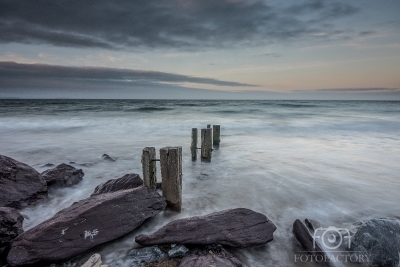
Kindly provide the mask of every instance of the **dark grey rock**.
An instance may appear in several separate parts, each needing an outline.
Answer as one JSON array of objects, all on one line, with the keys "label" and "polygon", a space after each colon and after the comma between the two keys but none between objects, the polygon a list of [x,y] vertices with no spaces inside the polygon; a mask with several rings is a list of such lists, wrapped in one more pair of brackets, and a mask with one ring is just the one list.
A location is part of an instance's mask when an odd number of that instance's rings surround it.
[{"label": "dark grey rock", "polygon": [[173,247],[168,251],[168,256],[171,257],[181,257],[185,255],[189,252],[189,250],[186,246],[182,245],[177,245]]},{"label": "dark grey rock", "polygon": [[116,160],[107,154],[103,154],[101,157],[101,159],[108,161],[115,162]]},{"label": "dark grey rock", "polygon": [[46,198],[47,196],[47,184],[43,177],[34,169],[26,164],[20,162],[6,156],[0,155],[0,207],[5,206],[17,208],[21,208],[24,204],[29,204],[36,200]]},{"label": "dark grey rock", "polygon": [[52,169],[47,170],[41,173],[43,177],[46,181],[48,186],[52,186],[61,187],[71,186],[77,184],[82,181],[82,177],[84,176],[82,169],[77,169],[74,167],[70,165],[65,164],[61,164],[56,167]]},{"label": "dark grey rock", "polygon": [[160,248],[156,246],[152,246],[154,247],[147,247],[135,249],[132,249],[128,254],[128,258],[131,264],[131,266],[141,266],[145,265],[142,263],[147,263],[151,262],[158,261],[168,258],[168,254]]},{"label": "dark grey rock", "polygon": [[324,256],[325,254],[318,243],[314,241],[314,232],[317,227],[313,225],[312,221],[306,219],[304,223],[300,220],[298,219],[297,218],[293,224],[293,234],[304,250],[315,256],[320,255]]},{"label": "dark grey rock", "polygon": [[105,193],[114,192],[116,191],[130,189],[138,187],[143,185],[143,181],[138,174],[132,174],[134,173],[130,174],[127,174],[122,177],[117,179],[113,179],[101,184],[96,187],[92,195],[92,196],[95,195]]},{"label": "dark grey rock", "polygon": [[20,234],[23,233],[23,223],[24,217],[16,210],[12,208],[8,207],[0,207],[0,247],[7,246],[11,243],[10,242]]},{"label": "dark grey rock", "polygon": [[397,267],[399,264],[400,240],[400,224],[398,220],[394,219],[375,219],[367,221],[361,223],[351,242],[351,251],[360,255],[367,255],[369,260],[366,265],[371,266],[393,267]]},{"label": "dark grey rock", "polygon": [[169,223],[154,233],[149,235],[140,235],[135,238],[136,242],[142,245],[181,244],[205,245],[210,244],[219,244],[243,248],[267,243],[273,240],[273,233],[277,227],[264,215],[248,209],[240,208],[236,208],[214,213],[208,215],[176,220]]},{"label": "dark grey rock", "polygon": [[69,207],[57,213],[54,217],[19,235],[13,242],[7,258],[8,262],[13,266],[40,264],[59,262],[65,261],[94,247],[122,236],[130,232],[142,224],[145,220],[154,216],[164,210],[166,206],[165,199],[152,189],[143,186],[137,188],[101,194],[76,202]]},{"label": "dark grey rock", "polygon": [[230,253],[222,248],[217,252],[211,250],[208,254],[198,255],[190,255],[183,258],[180,263],[178,267],[211,267],[209,266],[218,267],[242,267],[241,262],[237,259]]}]

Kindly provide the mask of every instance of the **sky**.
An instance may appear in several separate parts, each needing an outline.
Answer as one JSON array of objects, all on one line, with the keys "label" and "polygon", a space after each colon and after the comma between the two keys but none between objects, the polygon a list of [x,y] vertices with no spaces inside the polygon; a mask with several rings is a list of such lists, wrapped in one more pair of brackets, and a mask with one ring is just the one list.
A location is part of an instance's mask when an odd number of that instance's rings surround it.
[{"label": "sky", "polygon": [[107,1],[67,0],[0,0],[0,98],[61,98],[176,99],[335,99],[400,100],[400,0],[395,0],[222,0],[130,0]]}]

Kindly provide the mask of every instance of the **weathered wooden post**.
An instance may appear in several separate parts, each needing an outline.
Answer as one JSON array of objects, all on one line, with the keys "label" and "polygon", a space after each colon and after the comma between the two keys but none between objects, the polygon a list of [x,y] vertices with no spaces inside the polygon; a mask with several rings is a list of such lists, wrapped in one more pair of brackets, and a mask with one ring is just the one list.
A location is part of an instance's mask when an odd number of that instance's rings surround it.
[{"label": "weathered wooden post", "polygon": [[213,125],[213,145],[215,146],[219,146],[220,140],[220,125]]},{"label": "weathered wooden post", "polygon": [[191,150],[192,160],[196,160],[197,158],[197,138],[198,132],[197,128],[192,128],[191,143]]},{"label": "weathered wooden post", "polygon": [[156,172],[156,152],[154,147],[147,147],[143,149],[141,163],[142,161],[142,168],[144,185],[145,185],[151,188],[156,189],[157,185]]},{"label": "weathered wooden post", "polygon": [[167,207],[168,207],[172,210],[180,212],[182,204],[182,147],[165,147],[160,149],[160,158],[162,181],[162,191],[167,203]]},{"label": "weathered wooden post", "polygon": [[211,128],[211,124],[207,124],[207,128]]},{"label": "weathered wooden post", "polygon": [[211,128],[207,128],[205,129],[201,129],[201,158],[204,159],[211,160],[212,150],[212,130]]}]

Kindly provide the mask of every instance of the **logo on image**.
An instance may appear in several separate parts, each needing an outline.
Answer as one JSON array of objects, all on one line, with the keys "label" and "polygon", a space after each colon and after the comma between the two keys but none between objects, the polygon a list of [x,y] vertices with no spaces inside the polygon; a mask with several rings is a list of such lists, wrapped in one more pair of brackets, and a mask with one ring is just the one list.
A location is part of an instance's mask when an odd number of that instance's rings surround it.
[{"label": "logo on image", "polygon": [[317,241],[324,251],[329,251],[336,250],[343,245],[349,249],[351,244],[350,239],[351,239],[350,232],[347,228],[339,228],[332,226],[325,228],[321,227],[316,229],[313,235],[313,248],[316,249]]}]

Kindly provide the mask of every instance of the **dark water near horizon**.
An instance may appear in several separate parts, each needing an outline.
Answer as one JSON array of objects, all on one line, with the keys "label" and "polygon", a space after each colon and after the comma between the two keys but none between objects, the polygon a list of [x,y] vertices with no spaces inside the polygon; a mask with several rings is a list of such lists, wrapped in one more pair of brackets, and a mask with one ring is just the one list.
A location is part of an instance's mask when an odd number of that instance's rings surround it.
[{"label": "dark water near horizon", "polygon": [[[124,266],[124,258],[128,250],[136,246],[134,236],[140,233],[152,232],[171,220],[238,207],[249,208],[264,214],[278,226],[273,241],[264,246],[232,251],[247,266],[317,266],[316,264],[295,262],[295,254],[302,250],[292,235],[292,225],[295,219],[315,219],[325,226],[347,227],[356,221],[382,217],[398,217],[400,213],[400,101],[269,101],[151,100],[17,100],[0,100],[0,153],[31,165],[40,172],[46,169],[45,164],[71,163],[78,168],[82,168],[85,174],[83,182],[75,187],[50,192],[48,201],[23,209],[22,213],[25,217],[24,228],[28,229],[38,224],[74,202],[89,196],[98,184],[133,172],[141,174],[141,155],[143,147],[183,146],[183,212],[179,214],[168,212],[158,215],[144,226],[123,238],[98,249],[104,260],[111,267]],[[192,162],[190,156],[190,143],[191,127],[204,128],[208,124],[221,124],[221,144],[218,150],[214,150],[211,163]],[[104,152],[115,158],[117,162],[104,162],[100,157]]]}]

